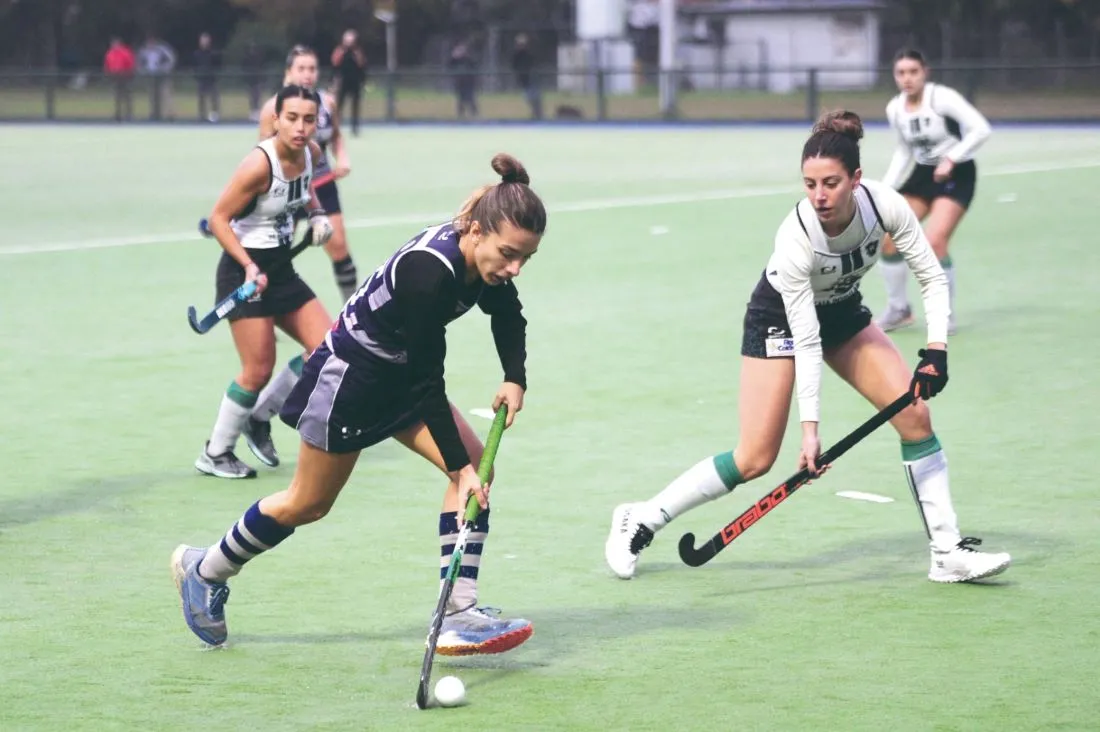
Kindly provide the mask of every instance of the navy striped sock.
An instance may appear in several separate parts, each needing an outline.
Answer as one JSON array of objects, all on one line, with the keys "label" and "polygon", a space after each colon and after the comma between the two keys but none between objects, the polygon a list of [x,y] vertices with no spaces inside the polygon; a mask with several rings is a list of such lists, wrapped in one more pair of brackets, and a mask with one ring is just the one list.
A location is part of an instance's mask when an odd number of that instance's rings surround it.
[{"label": "navy striped sock", "polygon": [[219,544],[209,547],[198,569],[199,575],[206,580],[214,582],[224,582],[239,573],[243,565],[259,554],[273,548],[292,534],[295,529],[284,527],[272,518],[262,513],[257,502],[250,507],[241,518],[229,530]]},{"label": "navy striped sock", "polygon": [[[469,535],[454,588],[448,603],[447,611],[452,612],[465,609],[476,604],[477,598],[477,580],[483,548],[489,529],[489,509],[479,514]],[[440,566],[440,581],[445,577],[459,532],[457,513],[440,513],[439,528],[441,549]]]}]

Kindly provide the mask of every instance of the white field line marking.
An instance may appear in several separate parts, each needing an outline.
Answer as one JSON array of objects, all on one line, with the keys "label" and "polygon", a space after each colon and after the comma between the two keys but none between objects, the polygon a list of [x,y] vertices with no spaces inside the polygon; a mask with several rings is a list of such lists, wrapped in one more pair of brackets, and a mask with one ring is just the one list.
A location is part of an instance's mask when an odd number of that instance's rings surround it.
[{"label": "white field line marking", "polygon": [[877,503],[889,503],[895,500],[889,497],[876,494],[858,491],[840,491],[835,494],[840,497]]},{"label": "white field line marking", "polygon": [[[560,204],[549,208],[551,214],[587,212],[725,200],[745,199],[778,195],[797,195],[799,189],[793,185],[771,186],[755,188],[721,189],[710,191],[696,191],[683,193],[597,199]],[[114,238],[104,238],[40,244],[0,247],[0,255],[20,255],[146,245],[164,243],[195,241],[203,239],[196,229],[192,233],[145,235]],[[453,211],[402,215],[387,217],[356,219],[344,222],[347,229],[367,229],[406,225],[424,225],[430,222],[443,220],[453,215]],[[1053,172],[1100,167],[1100,159],[1062,163],[1007,166],[980,173],[981,177],[990,177]]]}]

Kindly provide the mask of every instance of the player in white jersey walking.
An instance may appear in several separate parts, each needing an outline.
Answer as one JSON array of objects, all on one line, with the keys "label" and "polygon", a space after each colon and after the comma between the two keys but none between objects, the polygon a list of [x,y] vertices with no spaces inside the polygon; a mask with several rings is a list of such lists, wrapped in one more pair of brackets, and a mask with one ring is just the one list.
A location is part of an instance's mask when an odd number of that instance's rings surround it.
[{"label": "player in white jersey walking", "polygon": [[[345,139],[343,135],[334,98],[329,92],[316,89],[318,77],[318,60],[315,52],[307,46],[297,45],[288,52],[283,84],[294,84],[316,90],[320,100],[317,125],[314,138],[324,154],[315,162],[313,184],[319,202],[331,221],[335,233],[323,248],[332,261],[334,276],[342,298],[346,302],[359,286],[357,270],[348,248],[345,224],[336,182],[350,174],[351,165]],[[273,135],[275,117],[274,106],[275,102],[273,97],[264,105],[259,117],[259,135],[261,140]]]},{"label": "player in white jersey walking", "polygon": [[[973,155],[991,134],[989,123],[982,114],[954,89],[927,81],[928,68],[922,53],[905,48],[894,57],[894,77],[900,92],[886,107],[887,118],[898,138],[898,145],[882,182],[900,191],[920,220],[926,220],[925,233],[948,278],[951,309],[948,326],[949,335],[955,333],[955,268],[948,252],[950,238],[969,207],[975,193],[977,173]],[[889,331],[914,323],[906,289],[908,271],[902,255],[895,250],[891,237],[883,241],[882,268],[888,295],[887,308],[877,322],[884,330]]]},{"label": "player in white jersey walking", "polygon": [[258,393],[270,379],[276,356],[274,333],[275,324],[310,351],[320,344],[332,321],[308,285],[301,279],[286,259],[293,238],[295,212],[307,207],[316,246],[325,244],[333,230],[311,187],[314,159],[322,153],[312,139],[320,103],[314,91],[293,85],[284,87],[276,97],[275,135],[259,144],[243,160],[218,199],[209,218],[210,230],[224,250],[216,272],[216,301],[222,300],[247,281],[256,281],[259,296],[237,307],[227,318],[243,368],[222,399],[213,432],[195,464],[200,472],[223,478],[252,478],[257,473],[234,455],[235,445],[257,403]]},{"label": "player in white jersey walking", "polygon": [[[315,90],[318,73],[318,64],[315,52],[306,46],[296,45],[288,52],[284,82],[316,91],[319,101],[316,127],[313,136],[321,152],[314,161],[311,186],[333,229],[332,236],[323,246],[333,263],[333,269],[341,295],[345,302],[353,295],[359,285],[356,268],[347,248],[346,233],[336,181],[350,173],[350,163],[331,94]],[[245,424],[243,435],[249,448],[259,460],[270,467],[275,467],[280,463],[271,432],[271,421],[280,409],[301,375],[307,351],[292,358],[272,379],[256,400],[255,406]],[[276,98],[272,97],[264,106],[260,113],[259,138],[266,141],[275,134],[276,112]],[[336,159],[333,167],[326,153],[328,145]],[[305,216],[300,208],[297,217]]]},{"label": "player in white jersey walking", "polygon": [[[648,502],[622,504],[615,509],[605,551],[606,562],[619,577],[632,578],[639,554],[662,528],[686,511],[729,493],[736,486],[767,474],[778,455],[790,409],[792,389],[796,388],[803,440],[798,464],[819,475],[819,412],[819,393],[824,362],[880,410],[908,391],[915,402],[891,421],[899,435],[906,477],[919,505],[931,548],[930,580],[941,582],[967,581],[998,574],[1009,566],[1010,555],[984,553],[973,549],[981,540],[960,536],[950,494],[946,458],[932,427],[926,400],[940,393],[947,383],[947,336],[948,298],[946,278],[914,214],[901,196],[885,185],[861,179],[859,140],[863,136],[862,121],[852,112],[827,114],[818,122],[802,152],[802,173],[807,195],[779,227],[769,262],[749,301],[744,321],[740,394],[740,440],[735,450],[707,458],[685,472]],[[899,351],[863,305],[858,283],[879,257],[881,239],[889,233],[921,284],[928,325],[928,345],[912,374]]]}]

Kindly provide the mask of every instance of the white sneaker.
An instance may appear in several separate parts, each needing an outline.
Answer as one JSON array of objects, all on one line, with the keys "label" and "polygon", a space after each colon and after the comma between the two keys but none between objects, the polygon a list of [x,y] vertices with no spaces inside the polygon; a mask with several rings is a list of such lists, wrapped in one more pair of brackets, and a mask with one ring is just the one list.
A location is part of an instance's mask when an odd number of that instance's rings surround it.
[{"label": "white sneaker", "polygon": [[1008,553],[985,553],[972,548],[982,543],[980,539],[968,537],[962,539],[954,548],[945,552],[933,550],[931,554],[931,567],[928,577],[931,581],[943,583],[967,582],[1000,574],[1008,568],[1012,559]]},{"label": "white sneaker", "polygon": [[605,559],[609,567],[619,578],[630,579],[634,576],[639,553],[651,543],[655,533],[636,519],[638,510],[643,504],[635,503],[633,504],[621,504],[613,511],[611,531],[605,545]]},{"label": "white sneaker", "polygon": [[911,307],[907,306],[903,308],[888,307],[886,311],[875,321],[884,331],[889,332],[898,329],[910,326],[914,323]]}]

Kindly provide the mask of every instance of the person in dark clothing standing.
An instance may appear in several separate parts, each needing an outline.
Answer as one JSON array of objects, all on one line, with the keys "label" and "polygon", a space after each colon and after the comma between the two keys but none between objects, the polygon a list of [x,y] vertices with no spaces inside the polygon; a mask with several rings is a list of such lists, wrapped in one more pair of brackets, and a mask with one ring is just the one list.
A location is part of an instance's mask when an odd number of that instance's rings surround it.
[{"label": "person in dark clothing standing", "polygon": [[516,38],[511,60],[511,65],[517,81],[531,109],[532,119],[542,119],[542,102],[537,78],[534,74],[535,57],[530,47],[528,36],[520,33]]},{"label": "person in dark clothing standing", "polygon": [[477,104],[476,94],[477,72],[477,62],[468,43],[463,42],[456,45],[451,53],[448,65],[452,73],[456,96],[457,106],[457,116],[462,120],[468,112],[473,119],[479,115]]},{"label": "person in dark clothing standing", "polygon": [[337,97],[337,109],[341,118],[347,119],[344,112],[346,100],[350,97],[352,103],[351,128],[354,135],[358,136],[360,119],[361,95],[367,73],[367,62],[366,55],[359,46],[357,32],[351,28],[343,33],[342,43],[333,50],[331,58],[332,64],[336,71],[338,88]]},{"label": "person in dark clothing standing", "polygon": [[[200,35],[198,48],[194,55],[194,64],[198,86],[199,117],[216,123],[220,117],[220,105],[217,74],[221,65],[220,53],[213,48],[211,35],[205,32]],[[208,99],[211,105],[209,113],[207,105]]]}]

